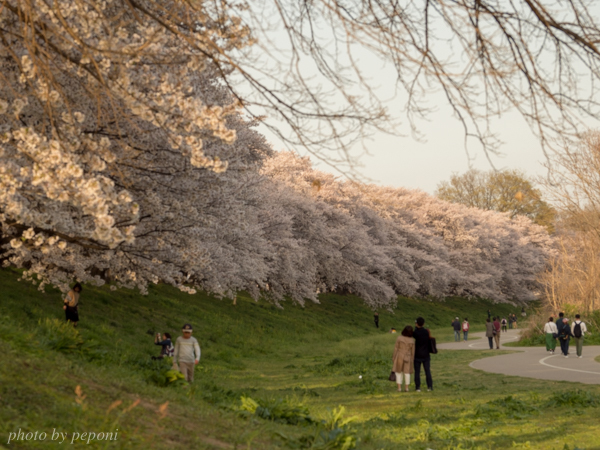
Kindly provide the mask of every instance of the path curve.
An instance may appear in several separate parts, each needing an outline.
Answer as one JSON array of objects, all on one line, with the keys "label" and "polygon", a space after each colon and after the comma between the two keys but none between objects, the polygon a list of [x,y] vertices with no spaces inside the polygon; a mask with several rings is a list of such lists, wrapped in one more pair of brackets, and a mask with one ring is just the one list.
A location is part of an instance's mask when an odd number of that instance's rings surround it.
[{"label": "path curve", "polygon": [[[588,384],[600,384],[600,364],[593,360],[600,354],[600,346],[583,346],[583,358],[576,358],[575,347],[571,344],[569,358],[560,355],[560,347],[557,346],[556,354],[552,355],[546,351],[545,347],[507,347],[502,344],[516,341],[519,336],[519,330],[509,330],[503,334],[502,332],[500,350],[510,350],[516,353],[488,357],[474,361],[469,364],[471,368],[493,373],[515,376],[549,380],[560,381],[578,382]],[[438,344],[438,349],[459,350],[484,350],[489,349],[488,340],[483,332],[469,334],[470,340],[465,343],[464,341],[451,343]]]}]

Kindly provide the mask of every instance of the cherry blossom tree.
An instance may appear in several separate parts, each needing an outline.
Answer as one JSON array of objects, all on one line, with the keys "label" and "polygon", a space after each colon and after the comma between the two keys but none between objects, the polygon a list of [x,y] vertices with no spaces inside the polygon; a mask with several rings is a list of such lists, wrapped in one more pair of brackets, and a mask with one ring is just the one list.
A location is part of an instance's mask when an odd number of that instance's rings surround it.
[{"label": "cherry blossom tree", "polygon": [[[278,153],[275,157],[267,160],[263,169],[265,173],[317,203],[323,203],[338,210],[346,216],[344,223],[355,223],[365,231],[360,234],[348,235],[345,240],[326,242],[334,246],[317,259],[325,259],[338,248],[346,250],[346,241],[364,239],[364,244],[360,247],[354,242],[354,248],[363,250],[362,263],[368,273],[392,288],[395,294],[441,297],[455,295],[492,298],[499,301],[533,299],[539,287],[535,276],[544,268],[551,249],[551,239],[546,230],[524,217],[511,218],[508,214],[481,210],[443,201],[419,191],[360,184],[350,181],[337,181],[332,175],[313,170],[308,159],[298,157],[291,153]],[[341,273],[324,288],[335,290],[343,277]],[[310,234],[296,228],[299,237],[310,243]],[[325,243],[317,241],[312,250],[316,256]],[[314,221],[303,209],[299,214],[301,220]],[[334,269],[344,271],[349,269],[338,261]],[[369,297],[382,298],[383,293],[374,292]],[[354,292],[359,288],[351,283],[347,286]],[[327,230],[321,230],[319,236],[327,236]],[[330,221],[325,225],[332,226]]]}]

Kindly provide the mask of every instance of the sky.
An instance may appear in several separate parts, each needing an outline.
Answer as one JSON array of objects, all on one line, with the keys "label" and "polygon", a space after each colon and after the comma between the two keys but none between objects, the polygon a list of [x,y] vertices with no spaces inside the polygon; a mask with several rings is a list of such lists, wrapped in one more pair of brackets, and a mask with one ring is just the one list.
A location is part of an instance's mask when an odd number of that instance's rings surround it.
[{"label": "sky", "polygon": [[[525,120],[516,112],[510,112],[492,122],[492,132],[496,133],[502,143],[498,149],[499,155],[489,155],[494,165],[490,164],[482,148],[475,141],[470,141],[466,150],[464,131],[461,124],[453,115],[443,96],[438,93],[432,93],[427,103],[437,105],[437,110],[426,119],[416,123],[422,137],[418,139],[412,136],[408,123],[403,123],[397,131],[397,135],[378,133],[363,142],[368,154],[361,148],[355,148],[354,155],[360,155],[360,166],[356,171],[369,182],[384,185],[417,189],[433,194],[438,184],[444,180],[448,180],[453,173],[462,173],[472,168],[483,170],[501,169],[517,169],[532,177],[541,176],[547,173],[544,164],[546,159],[538,138],[533,134]],[[259,130],[268,137],[276,150],[284,150],[284,145],[265,128]],[[321,170],[340,175],[331,167],[312,158],[314,166]],[[399,116],[404,105],[399,102],[389,107]],[[297,149],[302,156],[311,156],[306,150]],[[385,76],[379,80],[382,86],[386,86]]]},{"label": "sky", "polygon": [[[453,173],[462,173],[474,167],[481,170],[504,169],[517,169],[532,177],[542,176],[547,173],[544,165],[546,159],[540,143],[523,118],[514,110],[493,121],[491,131],[496,134],[502,143],[498,150],[502,155],[490,155],[494,166],[490,164],[482,148],[474,141],[470,141],[466,150],[464,131],[461,123],[456,119],[443,94],[433,91],[425,99],[428,106],[435,105],[437,109],[424,120],[417,123],[417,127],[424,139],[420,141],[413,137],[406,121],[396,130],[397,136],[379,133],[364,141],[368,154],[363,154],[362,148],[356,148],[354,155],[360,155],[361,166],[357,170],[359,175],[372,183],[423,190],[432,194],[440,182],[449,179]],[[377,59],[366,50],[360,49],[355,55],[359,67],[368,69],[365,73],[382,98],[387,98],[386,93],[395,91],[396,72],[384,62]],[[283,54],[286,50],[286,36],[275,26],[270,43],[278,48]],[[405,104],[400,97],[385,102],[393,115],[401,119]],[[276,150],[282,150],[286,147],[264,126],[258,129],[263,132],[271,142]],[[316,167],[324,171],[336,173],[335,169],[312,158]],[[310,75],[312,71],[309,60],[301,63]],[[302,156],[310,154],[305,150],[297,149]],[[445,51],[450,55],[455,51],[449,47]]]}]

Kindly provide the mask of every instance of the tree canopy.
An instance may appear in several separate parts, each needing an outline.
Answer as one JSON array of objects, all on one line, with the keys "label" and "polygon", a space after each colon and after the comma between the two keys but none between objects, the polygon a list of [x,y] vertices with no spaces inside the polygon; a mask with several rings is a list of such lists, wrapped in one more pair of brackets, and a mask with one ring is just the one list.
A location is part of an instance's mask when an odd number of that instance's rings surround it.
[{"label": "tree canopy", "polygon": [[[581,73],[597,78],[596,23],[585,2],[526,3],[433,1],[419,2],[360,1],[349,4],[335,1],[233,0],[213,2],[201,0],[0,0],[0,226],[3,263],[25,268],[25,277],[65,288],[71,279],[145,289],[148,283],[167,282],[193,293],[198,287],[227,296],[242,288],[256,295],[265,291],[274,298],[314,299],[318,290],[346,289],[358,293],[374,305],[389,302],[395,293],[427,295],[484,295],[500,299],[530,295],[536,282],[529,271],[543,264],[549,243],[539,228],[520,218],[511,221],[491,212],[475,212],[412,192],[335,181],[311,169],[306,162],[286,154],[277,156],[254,127],[262,121],[291,146],[299,146],[340,167],[352,164],[350,146],[375,130],[394,131],[392,116],[354,55],[359,47],[392,64],[406,96],[407,117],[427,116],[423,97],[433,86],[443,91],[469,136],[474,136],[489,150],[496,148],[485,122],[509,107],[517,108],[545,140],[549,133],[574,133],[578,113],[595,115],[597,103],[585,100],[577,85]],[[273,25],[281,26],[287,42],[272,40]],[[516,270],[515,260],[529,268]]]},{"label": "tree canopy", "polygon": [[484,172],[472,169],[461,175],[454,174],[450,179],[439,184],[436,191],[436,195],[443,200],[483,209],[509,213],[510,217],[521,215],[529,218],[536,223],[547,228],[550,233],[554,230],[555,210],[546,202],[542,198],[542,194],[524,174],[517,170],[492,171]]}]

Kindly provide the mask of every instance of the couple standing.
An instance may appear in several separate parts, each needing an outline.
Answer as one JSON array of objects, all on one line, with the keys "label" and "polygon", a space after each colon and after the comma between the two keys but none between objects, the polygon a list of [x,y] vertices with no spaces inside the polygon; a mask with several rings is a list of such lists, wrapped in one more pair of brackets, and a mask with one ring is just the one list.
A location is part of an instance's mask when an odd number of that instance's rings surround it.
[{"label": "couple standing", "polygon": [[407,325],[397,339],[393,356],[393,370],[398,388],[398,392],[402,391],[402,381],[404,380],[405,391],[408,392],[410,381],[410,374],[415,373],[415,388],[416,392],[420,392],[421,378],[420,380],[421,364],[425,372],[428,391],[433,391],[433,385],[430,364],[430,342],[432,338],[428,329],[424,328],[425,320],[420,316],[416,321],[416,329]]}]

